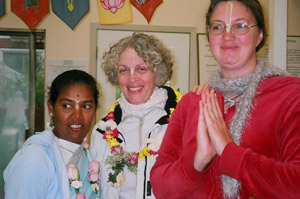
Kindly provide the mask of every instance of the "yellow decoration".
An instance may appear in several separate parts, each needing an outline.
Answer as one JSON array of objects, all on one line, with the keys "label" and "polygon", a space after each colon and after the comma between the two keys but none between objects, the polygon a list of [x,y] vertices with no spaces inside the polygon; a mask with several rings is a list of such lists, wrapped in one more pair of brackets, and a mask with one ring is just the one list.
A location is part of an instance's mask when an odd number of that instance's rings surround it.
[{"label": "yellow decoration", "polygon": [[151,155],[150,154],[150,150],[147,146],[143,148],[139,153],[139,160],[145,158],[146,157],[150,157]]},{"label": "yellow decoration", "polygon": [[173,90],[176,96],[176,102],[178,103],[181,99],[183,95],[183,94],[176,90],[172,87]]},{"label": "yellow decoration", "polygon": [[71,13],[72,12],[74,8],[73,4],[73,0],[71,0],[71,3],[69,0],[67,1],[68,5],[68,9]]},{"label": "yellow decoration", "polygon": [[120,103],[117,101],[108,109],[107,113],[109,113],[113,111],[114,111],[115,107]]},{"label": "yellow decoration", "polygon": [[110,135],[107,135],[106,138],[106,140],[109,144],[110,149],[115,146],[119,146],[120,145],[118,141],[117,142],[116,138]]},{"label": "yellow decoration", "polygon": [[[123,1],[116,1],[100,0],[96,0],[98,9],[99,23],[102,24],[121,24],[128,23],[132,21],[132,12],[131,7],[130,0],[125,0],[124,4],[121,8],[121,3],[122,5]],[[102,3],[108,7],[104,8],[106,6],[102,6]]]},{"label": "yellow decoration", "polygon": [[170,114],[169,118],[173,117],[172,116],[172,114],[175,109],[174,108],[170,108]]}]

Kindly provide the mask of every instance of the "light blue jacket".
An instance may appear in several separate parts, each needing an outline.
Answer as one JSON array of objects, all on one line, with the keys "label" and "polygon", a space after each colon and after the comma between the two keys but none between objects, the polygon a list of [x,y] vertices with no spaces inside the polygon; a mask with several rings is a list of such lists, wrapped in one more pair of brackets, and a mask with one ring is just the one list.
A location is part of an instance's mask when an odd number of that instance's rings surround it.
[{"label": "light blue jacket", "polygon": [[[49,129],[39,134],[32,136],[27,140],[19,151],[15,155],[6,168],[3,175],[5,183],[5,199],[64,199],[75,198],[74,194],[70,195],[70,187],[66,167],[57,142],[54,135]],[[88,162],[91,160],[88,150],[86,156],[81,155],[82,159],[85,163],[85,172],[87,177]],[[95,196],[91,197],[86,194],[88,198],[95,198]],[[82,175],[82,171],[80,169],[80,175]],[[90,189],[91,185],[87,188]]]}]

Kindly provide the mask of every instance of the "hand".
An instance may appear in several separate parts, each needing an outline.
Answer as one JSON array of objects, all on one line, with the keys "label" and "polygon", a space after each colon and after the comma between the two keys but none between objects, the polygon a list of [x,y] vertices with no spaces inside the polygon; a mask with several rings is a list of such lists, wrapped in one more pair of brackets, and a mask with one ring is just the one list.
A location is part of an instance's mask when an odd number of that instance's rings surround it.
[{"label": "hand", "polygon": [[207,89],[207,84],[202,84],[204,85],[197,85],[193,87],[192,92],[193,92],[197,95],[200,95],[203,90]]},{"label": "hand", "polygon": [[[214,147],[211,142],[208,133],[207,126],[205,122],[204,115],[204,105],[201,99],[199,102],[199,115],[198,119],[197,136],[197,148],[194,159],[194,166],[197,171],[203,171],[208,164],[209,164],[216,153]],[[204,96],[206,92],[203,92],[202,97]]]},{"label": "hand", "polygon": [[207,94],[209,95],[205,95],[204,102],[204,114],[205,122],[207,126],[209,137],[214,148],[217,154],[220,155],[222,154],[223,150],[228,143],[233,141],[232,140],[232,139],[225,122],[223,118],[223,114],[219,105],[217,97],[213,89]]}]

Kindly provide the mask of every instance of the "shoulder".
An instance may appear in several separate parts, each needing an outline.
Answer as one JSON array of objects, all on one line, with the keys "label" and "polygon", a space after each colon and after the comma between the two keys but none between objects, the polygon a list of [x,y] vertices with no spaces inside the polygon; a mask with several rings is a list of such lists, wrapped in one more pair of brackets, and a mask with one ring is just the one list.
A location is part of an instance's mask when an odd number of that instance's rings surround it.
[{"label": "shoulder", "polygon": [[21,149],[17,152],[9,163],[5,170],[5,176],[13,175],[14,176],[37,176],[37,175],[41,177],[47,175],[49,175],[49,172],[45,172],[45,170],[54,169],[54,164],[52,163],[52,159],[48,154],[47,149],[48,145],[40,144],[42,143],[37,141],[40,139],[36,139],[40,136],[36,135],[38,136],[33,136],[25,143],[24,144]]},{"label": "shoulder", "polygon": [[296,77],[284,76],[271,76],[273,77],[268,77],[262,81],[261,82],[258,89],[258,92],[269,92],[276,91],[281,92],[298,94],[300,95],[300,79]]},{"label": "shoulder", "polygon": [[50,144],[54,141],[55,137],[52,131],[50,130],[46,130],[42,132],[39,132],[29,138],[28,139],[24,144],[25,145],[33,144],[44,145],[48,145]]},{"label": "shoulder", "polygon": [[54,137],[55,138],[52,132],[53,131],[47,130],[32,136],[29,138],[27,140],[22,147],[16,154],[16,156],[23,157],[23,155],[25,159],[28,159],[33,160],[37,158],[45,155],[45,150],[51,146],[54,141]]},{"label": "shoulder", "polygon": [[188,92],[187,94],[183,95],[183,96],[180,103],[188,104],[190,103],[194,104],[192,103],[199,103],[197,102],[201,99],[201,95],[197,95],[193,92]]}]

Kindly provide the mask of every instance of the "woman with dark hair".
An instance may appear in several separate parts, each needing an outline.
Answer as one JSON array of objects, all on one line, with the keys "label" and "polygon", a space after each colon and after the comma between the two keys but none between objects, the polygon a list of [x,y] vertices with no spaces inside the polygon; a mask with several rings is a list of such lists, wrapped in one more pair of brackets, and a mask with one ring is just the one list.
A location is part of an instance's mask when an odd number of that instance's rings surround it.
[{"label": "woman with dark hair", "polygon": [[104,53],[103,60],[101,67],[106,75],[109,82],[113,85],[118,85],[121,90],[121,96],[108,111],[108,115],[98,122],[93,131],[91,139],[91,153],[95,160],[100,161],[101,167],[101,187],[102,193],[101,197],[105,199],[111,198],[134,199],[146,198],[151,199],[155,198],[152,192],[152,188],[150,182],[150,171],[156,159],[156,153],[159,148],[172,113],[181,97],[180,93],[173,89],[164,85],[167,81],[171,79],[172,73],[173,59],[170,50],[166,48],[162,42],[154,36],[136,32],[130,36],[126,37],[111,45],[109,50]]},{"label": "woman with dark hair", "polygon": [[257,198],[272,199],[276,198],[287,199],[295,199],[300,198],[300,135],[300,78],[291,77],[285,72],[256,57],[256,52],[263,45],[266,35],[262,9],[258,0],[212,0],[207,15],[206,23],[210,48],[214,57],[220,65],[221,69],[208,81],[200,96],[192,92],[182,98],[173,114],[160,149],[157,160],[151,171],[151,182],[155,196],[160,199],[169,198],[219,198],[241,199]]},{"label": "woman with dark hair", "polygon": [[15,155],[8,165],[4,172],[5,190],[5,199],[39,199],[43,198],[48,199],[63,199],[70,198],[75,199],[92,198],[90,199],[99,198],[100,192],[100,187],[99,162],[92,160],[89,153],[85,137],[89,131],[98,103],[99,94],[95,79],[87,73],[79,70],[71,70],[63,73],[56,77],[52,84],[49,92],[48,109],[51,119],[53,130],[46,130],[29,138]]}]

